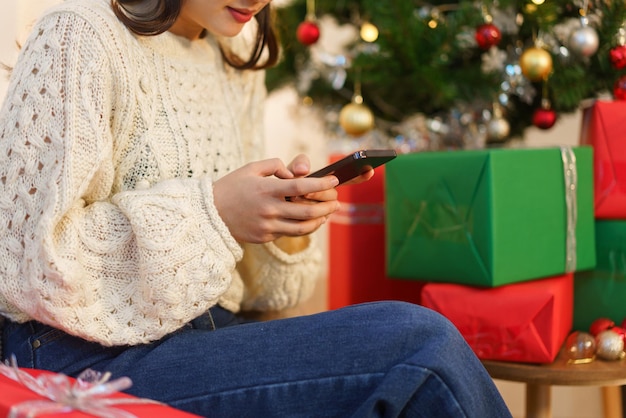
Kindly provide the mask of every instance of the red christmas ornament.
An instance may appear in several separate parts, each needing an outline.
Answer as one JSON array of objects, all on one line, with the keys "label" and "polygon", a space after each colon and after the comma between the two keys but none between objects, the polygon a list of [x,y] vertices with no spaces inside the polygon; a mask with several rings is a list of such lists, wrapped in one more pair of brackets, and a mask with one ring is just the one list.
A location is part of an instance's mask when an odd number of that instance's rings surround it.
[{"label": "red christmas ornament", "polygon": [[308,46],[316,43],[320,36],[320,31],[319,27],[314,21],[306,20],[299,25],[296,33],[298,41],[304,45]]},{"label": "red christmas ornament", "polygon": [[601,332],[613,328],[616,324],[610,318],[606,318],[602,317],[595,320],[591,323],[589,331],[590,334],[595,337]]},{"label": "red christmas ornament", "polygon": [[609,52],[609,58],[611,63],[614,68],[620,70],[626,68],[626,45],[619,45],[612,48]]},{"label": "red christmas ornament", "polygon": [[533,125],[541,129],[547,130],[553,127],[557,119],[557,115],[555,111],[549,108],[540,108],[534,111],[532,121]]},{"label": "red christmas ornament", "polygon": [[479,26],[476,30],[475,34],[475,38],[479,47],[483,50],[487,50],[491,47],[496,45],[500,42],[501,38],[501,33],[499,29],[494,25],[490,23],[486,23]]},{"label": "red christmas ornament", "polygon": [[626,75],[623,75],[615,82],[613,91],[614,97],[617,100],[626,100]]}]

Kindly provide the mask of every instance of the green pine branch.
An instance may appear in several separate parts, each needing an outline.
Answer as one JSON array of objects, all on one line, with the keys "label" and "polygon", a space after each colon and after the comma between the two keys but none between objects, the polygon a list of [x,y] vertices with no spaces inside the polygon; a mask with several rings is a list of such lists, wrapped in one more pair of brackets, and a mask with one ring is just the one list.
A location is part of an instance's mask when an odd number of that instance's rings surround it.
[{"label": "green pine branch", "polygon": [[[376,25],[380,33],[376,45],[379,52],[356,54],[345,87],[335,91],[325,79],[314,80],[309,90],[302,92],[320,104],[344,104],[349,101],[358,78],[364,99],[377,117],[392,122],[398,122],[416,113],[422,113],[428,116],[449,112],[461,103],[481,102],[487,106],[494,101],[501,90],[502,74],[482,72],[482,50],[476,47],[468,47],[462,38],[471,36],[484,19],[479,3],[463,0],[456,2],[435,1],[430,3],[406,0],[340,0],[316,0],[316,11],[318,18],[330,13],[340,23],[357,25],[366,20]],[[553,72],[547,82],[547,96],[557,114],[576,111],[583,101],[613,90],[614,81],[625,72],[614,69],[608,59],[610,49],[615,46],[615,36],[626,20],[626,1],[597,0],[590,3],[590,12],[602,14],[601,26],[596,27],[600,45],[596,54],[585,60],[573,56],[567,57],[553,53]],[[498,0],[498,8],[520,18],[517,35],[504,34],[498,48],[504,50],[517,47],[523,49],[533,45],[538,33],[554,33],[555,26],[580,16],[579,9],[569,0],[550,0],[537,7],[528,1]],[[295,0],[291,6],[278,9],[277,16],[283,47],[283,59],[277,67],[268,71],[267,86],[271,90],[295,81],[309,58],[309,47],[299,44],[295,38],[296,29],[306,15],[306,0]],[[532,114],[541,104],[542,83],[532,83],[537,93],[531,104],[513,96],[504,110],[514,135],[521,135],[532,122]],[[434,6],[442,15],[435,28],[429,27],[428,22]],[[488,11],[494,2],[484,1]]]}]

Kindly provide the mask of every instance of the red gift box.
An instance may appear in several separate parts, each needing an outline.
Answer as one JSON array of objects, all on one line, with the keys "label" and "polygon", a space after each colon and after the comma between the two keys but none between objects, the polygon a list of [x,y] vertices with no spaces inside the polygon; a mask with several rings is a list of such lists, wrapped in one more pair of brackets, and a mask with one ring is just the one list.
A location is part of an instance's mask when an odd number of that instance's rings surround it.
[{"label": "red gift box", "polygon": [[[0,372],[0,417],[9,416],[10,411],[15,413],[15,409],[18,405],[35,401],[39,403],[37,417],[85,417],[104,416],[105,410],[111,416],[122,416],[121,413],[127,413],[123,416],[147,417],[187,418],[199,417],[196,415],[190,414],[153,401],[140,399],[124,393],[116,392],[108,396],[93,395],[93,407],[97,406],[99,400],[111,401],[115,404],[102,406],[99,413],[95,409],[91,413],[83,412],[67,406],[57,412],[44,412],[43,407],[48,408],[52,406],[60,407],[64,405],[63,401],[54,402],[47,396],[43,396],[30,389],[23,382],[7,376]],[[31,380],[28,375],[36,379],[46,379],[47,384],[37,385],[45,388],[45,393],[51,394],[57,390],[66,393],[70,390],[66,385],[72,386],[76,384],[76,380],[66,376],[46,371],[24,368],[17,369],[2,365],[4,371],[9,374],[18,369],[22,377]],[[16,417],[36,416],[21,413]],[[28,410],[33,411],[34,406]]]},{"label": "red gift box", "polygon": [[581,144],[590,145],[594,148],[594,195],[595,217],[599,219],[626,219],[626,132],[624,128],[626,124],[626,101],[596,101],[593,105],[585,109],[582,121],[581,136],[580,140]]},{"label": "red gift box", "polygon": [[424,286],[422,293],[422,304],[446,316],[459,330],[479,359],[532,363],[552,363],[572,328],[573,318],[573,273],[565,275],[512,284],[494,288],[483,288],[465,285],[441,283],[429,283]]},{"label": "red gift box", "polygon": [[[328,299],[329,308],[334,309],[358,303],[385,300],[401,300],[418,303],[422,283],[388,278],[386,274],[385,261],[384,186],[384,166],[376,167],[374,177],[366,182],[353,185],[343,185],[338,188],[338,198],[341,203],[341,210],[331,216],[329,224],[329,266]],[[332,156],[331,161],[336,160],[342,156]]]}]

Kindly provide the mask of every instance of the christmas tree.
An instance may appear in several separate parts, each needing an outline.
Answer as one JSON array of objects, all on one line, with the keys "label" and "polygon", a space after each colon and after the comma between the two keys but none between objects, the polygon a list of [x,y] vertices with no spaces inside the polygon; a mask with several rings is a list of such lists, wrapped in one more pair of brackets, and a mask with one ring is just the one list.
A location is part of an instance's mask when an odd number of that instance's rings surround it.
[{"label": "christmas tree", "polygon": [[626,96],[626,2],[610,0],[587,1],[543,0],[528,1],[506,0],[477,2],[462,0],[454,3],[401,0],[295,0],[275,11],[284,52],[281,63],[267,74],[270,91],[291,82],[305,101],[336,117],[331,118],[343,132],[355,136],[375,134],[410,150],[478,147],[502,144],[514,137],[523,137],[525,129],[531,126],[550,130],[560,114],[575,112],[587,100],[607,95],[623,100]]}]

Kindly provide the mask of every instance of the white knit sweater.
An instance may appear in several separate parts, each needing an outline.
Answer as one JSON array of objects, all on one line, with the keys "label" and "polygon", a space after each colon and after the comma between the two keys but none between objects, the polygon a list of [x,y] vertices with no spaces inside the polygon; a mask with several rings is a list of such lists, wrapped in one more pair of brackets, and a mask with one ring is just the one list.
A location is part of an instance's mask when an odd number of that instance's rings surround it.
[{"label": "white knit sweater", "polygon": [[[217,213],[212,197],[212,182],[247,161],[262,157],[262,102],[266,95],[262,71],[235,71],[224,66],[214,38],[192,41],[167,33],[154,37],[136,37],[115,18],[107,0],[68,0],[43,15],[22,47],[0,115],[0,314],[18,322],[35,319],[81,337],[107,345],[137,344],[153,341],[175,330],[217,303],[228,309],[279,309],[296,304],[311,293],[322,257],[314,245],[291,256],[274,245],[239,245]],[[239,37],[227,41],[236,49],[243,45]]]}]

